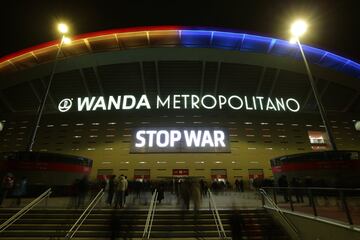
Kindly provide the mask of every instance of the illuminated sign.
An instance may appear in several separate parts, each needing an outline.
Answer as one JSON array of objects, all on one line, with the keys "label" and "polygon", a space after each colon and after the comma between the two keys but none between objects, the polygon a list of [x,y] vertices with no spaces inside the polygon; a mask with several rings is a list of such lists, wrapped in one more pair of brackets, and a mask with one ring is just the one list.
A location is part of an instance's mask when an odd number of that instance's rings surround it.
[{"label": "illuminated sign", "polygon": [[212,128],[192,127],[174,128],[169,127],[165,128],[139,128],[133,130],[132,139],[131,153],[147,153],[151,152],[155,153],[166,152],[230,152],[229,137],[228,130],[224,128]]},{"label": "illuminated sign", "polygon": [[149,110],[154,109],[171,109],[175,110],[179,109],[206,109],[210,110],[219,109],[245,110],[248,111],[283,111],[298,112],[300,109],[300,104],[295,98],[288,98],[274,97],[274,98],[259,96],[244,96],[232,95],[227,97],[223,95],[206,95],[202,96],[183,94],[174,94],[176,95],[158,96],[154,99],[149,99],[147,95],[142,95],[138,97],[131,95],[107,96],[76,98],[76,101],[72,98],[66,98],[60,101],[58,105],[58,110],[61,112],[66,112],[76,105],[75,111],[81,112],[102,110],[102,111],[125,110],[130,110],[145,109]]}]

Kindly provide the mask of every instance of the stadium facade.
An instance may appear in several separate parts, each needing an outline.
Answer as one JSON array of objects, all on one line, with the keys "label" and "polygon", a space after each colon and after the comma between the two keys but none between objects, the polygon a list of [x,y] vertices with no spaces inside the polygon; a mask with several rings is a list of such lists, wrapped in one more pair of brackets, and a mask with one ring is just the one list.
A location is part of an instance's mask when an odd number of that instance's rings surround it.
[{"label": "stadium facade", "polygon": [[[283,155],[329,149],[328,141],[298,47],[284,40],[229,31],[197,28],[165,26],[144,28],[118,29],[81,35],[74,38],[71,44],[62,47],[53,82],[33,150],[83,156],[93,160],[91,175],[125,174],[131,179],[158,179],[162,177],[182,176],[227,179],[232,183],[236,178],[273,177],[269,159]],[[53,41],[0,58],[0,107],[3,129],[0,133],[0,151],[26,151],[37,110],[44,93],[59,45]],[[355,129],[354,124],[360,117],[360,64],[327,51],[304,45],[304,50],[309,62],[339,150],[360,150],[360,132]]]}]

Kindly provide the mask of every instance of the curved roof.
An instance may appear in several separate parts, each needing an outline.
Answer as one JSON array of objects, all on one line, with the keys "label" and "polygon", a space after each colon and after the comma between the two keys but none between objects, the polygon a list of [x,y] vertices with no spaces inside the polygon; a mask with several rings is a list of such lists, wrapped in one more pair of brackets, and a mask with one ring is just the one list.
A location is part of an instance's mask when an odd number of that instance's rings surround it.
[{"label": "curved roof", "polygon": [[[233,50],[242,52],[266,54],[277,56],[291,57],[299,60],[301,56],[298,47],[284,40],[274,38],[242,33],[219,30],[214,30],[206,28],[198,28],[171,26],[164,26],[162,27],[149,27],[118,29],[89,33],[75,36],[71,44],[63,47],[61,57],[63,58],[96,52],[131,49],[135,48],[158,47],[211,48]],[[59,46],[59,41],[57,40],[38,45],[0,58],[0,72],[12,72],[28,68],[54,60]],[[303,45],[305,53],[309,62],[325,68],[330,68],[356,78],[360,78],[360,64],[348,59],[324,50],[305,45]]]}]

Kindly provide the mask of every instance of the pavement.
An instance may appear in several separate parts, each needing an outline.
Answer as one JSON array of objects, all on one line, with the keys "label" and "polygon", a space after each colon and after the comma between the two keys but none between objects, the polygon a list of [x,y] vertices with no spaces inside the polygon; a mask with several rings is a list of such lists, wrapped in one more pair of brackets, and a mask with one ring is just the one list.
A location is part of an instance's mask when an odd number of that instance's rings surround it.
[{"label": "pavement", "polygon": [[[218,209],[247,208],[260,208],[262,207],[260,195],[255,192],[222,192],[224,193],[213,194],[214,201]],[[75,199],[71,197],[50,197],[44,200],[33,208],[64,209],[70,209],[75,207]],[[126,199],[126,203],[125,207],[129,209],[148,209],[151,198],[151,192],[144,192],[138,197],[131,193]],[[181,200],[178,199],[176,195],[169,192],[165,192],[163,201],[157,204],[157,210],[182,209],[182,205]],[[35,198],[26,198],[22,199],[20,206],[16,206],[16,199],[5,199],[2,206],[4,208],[21,208],[30,203]],[[200,209],[209,209],[209,197],[202,197],[200,205]],[[112,208],[105,203],[106,197],[106,193],[96,208],[101,209]],[[92,197],[88,196],[85,201],[85,206],[91,201]],[[193,204],[191,201],[190,207],[192,210]]]}]

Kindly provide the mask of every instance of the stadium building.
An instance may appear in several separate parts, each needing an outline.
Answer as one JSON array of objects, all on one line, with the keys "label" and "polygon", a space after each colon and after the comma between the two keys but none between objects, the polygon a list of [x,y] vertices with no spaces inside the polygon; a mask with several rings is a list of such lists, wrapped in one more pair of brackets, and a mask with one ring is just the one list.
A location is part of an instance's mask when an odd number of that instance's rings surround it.
[{"label": "stadium building", "polygon": [[[131,179],[160,179],[164,177],[178,177],[193,176],[208,179],[226,179],[232,183],[238,178],[273,178],[269,160],[278,156],[329,149],[329,144],[298,47],[284,40],[242,33],[200,28],[166,26],[111,30],[80,35],[75,37],[71,44],[62,46],[50,92],[33,150],[82,156],[93,160],[91,176],[119,174],[127,175]],[[52,41],[0,58],[0,107],[3,129],[0,133],[0,152],[26,151],[38,108],[46,88],[59,46],[58,41]],[[327,113],[338,150],[360,150],[360,132],[355,130],[355,122],[360,119],[360,64],[330,52],[305,45],[304,50],[314,76],[320,97]]]}]

